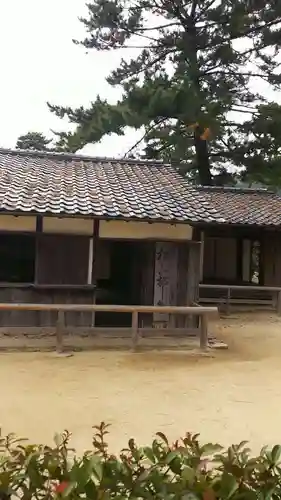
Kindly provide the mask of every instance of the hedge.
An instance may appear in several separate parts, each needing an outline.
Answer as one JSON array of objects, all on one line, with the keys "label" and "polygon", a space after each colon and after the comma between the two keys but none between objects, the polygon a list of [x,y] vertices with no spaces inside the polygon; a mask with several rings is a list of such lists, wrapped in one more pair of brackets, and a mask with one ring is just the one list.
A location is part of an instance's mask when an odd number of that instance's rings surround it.
[{"label": "hedge", "polygon": [[253,457],[245,441],[224,450],[219,444],[201,444],[198,436],[187,433],[185,437],[171,444],[163,433],[159,433],[150,446],[139,447],[132,438],[126,447],[116,456],[110,453],[107,443],[108,426],[103,423],[94,428],[94,435],[91,449],[79,457],[70,446],[70,434],[67,430],[63,434],[55,436],[54,446],[34,445],[10,435],[0,438],[0,500],[19,497],[25,500],[46,500],[56,498],[103,500],[104,499],[178,499],[187,500],[244,499],[281,499],[281,446],[277,445],[271,449],[263,448],[258,457]]}]

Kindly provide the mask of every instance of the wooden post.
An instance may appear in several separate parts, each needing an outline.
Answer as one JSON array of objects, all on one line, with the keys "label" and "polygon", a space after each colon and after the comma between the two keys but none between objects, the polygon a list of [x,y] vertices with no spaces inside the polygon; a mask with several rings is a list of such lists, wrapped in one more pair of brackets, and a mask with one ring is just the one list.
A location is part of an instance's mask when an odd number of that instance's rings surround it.
[{"label": "wooden post", "polygon": [[132,314],[132,350],[135,351],[137,350],[138,344],[138,313],[137,311],[133,311]]},{"label": "wooden post", "polygon": [[62,353],[63,351],[63,336],[65,324],[65,316],[64,311],[59,310],[57,315],[56,332],[56,350],[58,354]]},{"label": "wooden post", "polygon": [[[188,258],[188,265],[187,288],[187,294],[186,305],[191,305],[193,302],[197,303],[199,298],[199,291],[200,269],[200,264],[201,246],[200,242],[191,241],[189,245]],[[187,327],[192,328],[198,328],[198,318],[187,316]]]},{"label": "wooden post", "polygon": [[[155,264],[155,251],[156,243],[152,241],[145,241],[138,244],[138,263],[140,274],[140,304],[145,305],[152,305],[154,302],[154,286]],[[140,323],[142,327],[152,328],[153,322],[153,313],[148,314],[144,314],[140,313]]]},{"label": "wooden post", "polygon": [[208,318],[206,314],[202,314],[201,316],[200,329],[200,349],[205,350],[207,349],[208,345]]},{"label": "wooden post", "polygon": [[281,316],[281,290],[277,292],[277,312],[278,316]]},{"label": "wooden post", "polygon": [[226,315],[229,315],[230,313],[230,303],[231,293],[231,289],[230,286],[227,290],[226,305]]},{"label": "wooden post", "polygon": [[88,267],[87,280],[87,284],[92,284],[93,263],[93,238],[90,238],[89,240],[89,244],[88,263]]},{"label": "wooden post", "polygon": [[[90,264],[90,254],[91,256],[91,276],[90,273],[90,269],[88,269],[89,273],[88,274],[88,283],[92,284],[97,285],[97,265],[96,267],[97,259],[97,243],[99,236],[99,220],[94,218],[93,225],[93,236],[90,241],[89,248],[89,266]],[[94,327],[95,325],[95,319],[96,315],[94,311],[92,311],[91,316],[91,326]],[[96,304],[96,288],[93,292],[92,304]]]},{"label": "wooden post", "polygon": [[200,246],[200,277],[199,281],[202,282],[203,282],[204,274],[204,242],[205,244],[204,237],[204,233],[202,230],[200,234],[200,239],[201,243]]}]

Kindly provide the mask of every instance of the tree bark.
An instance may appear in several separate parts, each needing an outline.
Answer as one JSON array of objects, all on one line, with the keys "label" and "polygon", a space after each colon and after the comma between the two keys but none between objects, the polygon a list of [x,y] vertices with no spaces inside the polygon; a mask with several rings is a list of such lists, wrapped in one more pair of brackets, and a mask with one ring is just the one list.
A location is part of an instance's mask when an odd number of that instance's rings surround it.
[{"label": "tree bark", "polygon": [[[199,121],[199,123],[194,130],[194,142],[196,157],[196,161],[199,177],[200,184],[205,185],[212,185],[212,180],[211,169],[207,141],[201,137],[204,131],[200,120],[202,108],[202,102],[200,78],[200,73],[197,55],[197,30],[195,24],[194,19],[190,18],[185,35],[186,37],[187,51],[189,54],[189,74],[194,86],[195,94],[194,96],[197,102],[195,102],[195,108],[197,107],[195,114],[194,119]],[[196,2],[194,5],[196,10]]]},{"label": "tree bark", "polygon": [[196,156],[196,161],[199,174],[199,178],[200,184],[205,185],[212,185],[212,179],[210,162],[209,158],[207,141],[201,138],[203,131],[201,127],[197,126],[194,131],[194,141]]}]

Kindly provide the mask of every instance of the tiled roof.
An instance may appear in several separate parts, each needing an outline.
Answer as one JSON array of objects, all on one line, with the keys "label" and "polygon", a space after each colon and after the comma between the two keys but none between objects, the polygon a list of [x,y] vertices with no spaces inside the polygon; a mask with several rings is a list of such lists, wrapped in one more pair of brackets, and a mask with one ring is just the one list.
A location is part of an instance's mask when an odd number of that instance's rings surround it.
[{"label": "tiled roof", "polygon": [[97,159],[73,155],[5,150],[1,149],[0,154],[0,210],[15,212],[26,212],[79,215],[112,218],[130,218],[187,222],[193,223],[222,221],[216,210],[211,207],[205,198],[205,194],[192,187],[188,187],[185,180],[171,166],[155,163],[119,160]]},{"label": "tiled roof", "polygon": [[227,224],[239,224],[255,226],[265,226],[272,227],[281,226],[281,196],[265,189],[253,189],[206,187],[197,187],[198,191],[204,194],[204,198],[212,207],[216,209],[221,218],[223,218]]},{"label": "tiled roof", "polygon": [[217,187],[193,187],[171,166],[155,162],[128,160],[104,159],[64,154],[0,149],[0,211],[43,213],[129,219],[198,223],[212,223],[276,227],[281,225],[281,196],[262,189],[221,188]]}]

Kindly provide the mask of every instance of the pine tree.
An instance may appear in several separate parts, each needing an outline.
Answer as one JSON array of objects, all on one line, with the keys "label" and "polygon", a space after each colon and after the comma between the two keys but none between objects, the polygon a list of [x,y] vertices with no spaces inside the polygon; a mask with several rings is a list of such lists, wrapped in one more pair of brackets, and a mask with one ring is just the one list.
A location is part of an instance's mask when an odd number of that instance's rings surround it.
[{"label": "pine tree", "polygon": [[50,138],[50,140],[45,137],[43,133],[37,132],[28,132],[28,133],[19,137],[16,144],[16,149],[27,150],[46,151],[50,150],[49,146],[52,141]]},{"label": "pine tree", "polygon": [[[281,79],[278,56],[281,44],[281,3],[277,0],[94,0],[87,3],[88,17],[81,20],[89,35],[81,43],[87,50],[92,49],[105,52],[136,47],[141,48],[137,59],[123,59],[119,67],[109,75],[107,81],[112,85],[122,86],[123,98],[114,106],[98,97],[89,108],[72,109],[49,104],[50,109],[61,117],[68,116],[70,122],[77,125],[76,132],[60,134],[59,147],[74,151],[89,143],[98,142],[106,133],[124,134],[124,127],[144,128],[145,156],[149,158],[160,158],[182,164],[188,175],[207,185],[213,183],[216,176],[219,182],[225,182],[229,175],[229,166],[235,165],[254,175],[256,166],[261,172],[267,163],[266,141],[260,141],[261,135],[253,135],[252,129],[261,126],[276,105],[267,105],[266,97],[258,92],[259,82],[266,83],[274,89],[280,89]],[[253,147],[259,147],[260,155],[253,154]]]}]

